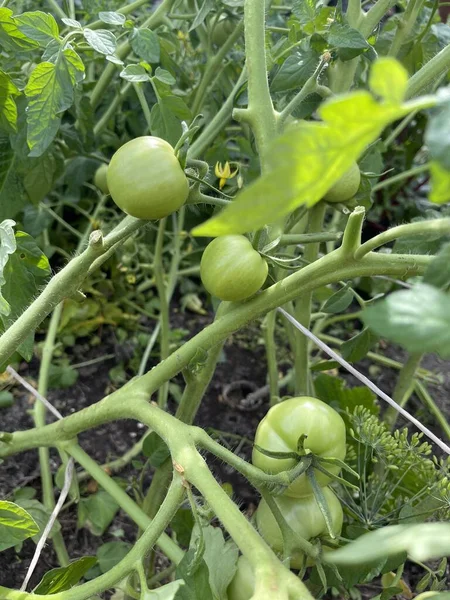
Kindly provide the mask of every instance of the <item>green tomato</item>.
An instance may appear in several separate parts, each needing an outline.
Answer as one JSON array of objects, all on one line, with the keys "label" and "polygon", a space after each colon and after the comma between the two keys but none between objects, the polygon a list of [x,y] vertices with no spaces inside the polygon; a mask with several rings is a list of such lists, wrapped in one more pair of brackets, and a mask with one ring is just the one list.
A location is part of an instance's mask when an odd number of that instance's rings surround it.
[{"label": "green tomato", "polygon": [[220,47],[226,42],[229,37],[234,31],[236,27],[235,21],[225,15],[219,19],[215,25],[211,35],[211,40],[215,45]]},{"label": "green tomato", "polygon": [[344,203],[351,199],[357,192],[360,184],[361,178],[359,167],[355,161],[352,165],[334,185],[328,190],[323,199],[332,203]]},{"label": "green tomato", "polygon": [[[322,457],[331,457],[344,460],[346,451],[346,434],[344,422],[339,414],[332,408],[320,400],[310,397],[294,397],[273,406],[259,424],[255,437],[255,444],[266,450],[274,452],[296,452],[300,435],[306,435],[304,449]],[[252,456],[253,464],[266,472],[275,474],[293,468],[296,463],[295,459],[279,459],[268,457],[254,448]],[[288,488],[285,493],[289,496],[298,497],[306,496],[312,493],[312,489],[305,472],[297,478]],[[319,471],[315,470],[316,479],[320,486],[325,486],[331,480],[327,475]],[[330,464],[325,467],[333,474],[338,474],[340,470],[339,466]]]},{"label": "green tomato", "polygon": [[238,560],[237,565],[237,569],[234,577],[228,587],[227,592],[228,600],[250,600],[254,593],[255,579],[253,569],[248,559],[241,555]]},{"label": "green tomato", "polygon": [[250,241],[244,235],[226,235],[215,238],[206,248],[202,256],[200,267],[200,271],[202,282],[209,293],[223,301],[241,301],[254,295],[263,285],[266,279],[268,271],[268,264],[253,247]]},{"label": "green tomato", "polygon": [[109,194],[109,190],[107,181],[107,177],[108,167],[106,164],[102,164],[96,171],[94,177],[94,183],[99,190],[104,194]]},{"label": "green tomato", "polygon": [[[278,496],[275,500],[284,518],[291,529],[306,540],[317,538],[329,539],[327,525],[314,495],[310,495],[300,498],[294,498],[286,496]],[[283,540],[281,531],[270,509],[264,500],[261,501],[255,514],[257,526],[262,536],[275,552],[281,554],[283,550]],[[324,487],[323,491],[331,516],[332,531],[336,536],[340,534],[343,522],[343,511],[339,500],[330,488]],[[306,556],[300,551],[296,551],[291,558],[291,567],[301,569]]]},{"label": "green tomato", "polygon": [[170,144],[162,139],[151,136],[145,136],[131,140],[121,147],[112,157],[107,174],[107,181],[112,200],[126,213],[137,218],[151,220],[159,219],[167,216],[180,208],[186,200],[189,190],[188,181]]},{"label": "green tomato", "polygon": [[[441,594],[444,598],[443,592],[432,591],[428,591],[420,594],[416,596],[414,600],[425,600],[425,599],[437,596],[441,596]],[[450,597],[450,593],[449,595],[448,593],[444,595],[448,597],[449,599]]]}]

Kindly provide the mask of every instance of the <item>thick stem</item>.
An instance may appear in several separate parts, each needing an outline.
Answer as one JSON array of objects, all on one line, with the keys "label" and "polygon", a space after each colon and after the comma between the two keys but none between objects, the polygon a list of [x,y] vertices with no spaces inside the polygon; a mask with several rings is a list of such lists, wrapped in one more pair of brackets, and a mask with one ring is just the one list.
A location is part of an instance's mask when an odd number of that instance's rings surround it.
[{"label": "thick stem", "polygon": [[411,31],[417,19],[423,4],[423,0],[409,0],[405,11],[398,23],[397,29],[388,54],[390,56],[396,57]]},{"label": "thick stem", "polygon": [[418,95],[426,88],[431,85],[450,68],[450,43],[423,66],[409,79],[406,94],[406,99],[411,99]]},{"label": "thick stem", "polygon": [[[295,393],[298,395],[308,395],[313,390],[310,390],[309,369],[309,356],[308,341],[306,337],[299,332],[296,332],[295,369]],[[297,302],[295,308],[296,319],[309,330],[310,325],[310,321],[312,297],[312,292],[304,294]],[[322,201],[310,209],[308,227],[307,233],[312,234],[320,233],[322,230],[326,206]],[[306,246],[304,252],[304,259],[311,264],[317,259],[320,243],[314,243]]]}]

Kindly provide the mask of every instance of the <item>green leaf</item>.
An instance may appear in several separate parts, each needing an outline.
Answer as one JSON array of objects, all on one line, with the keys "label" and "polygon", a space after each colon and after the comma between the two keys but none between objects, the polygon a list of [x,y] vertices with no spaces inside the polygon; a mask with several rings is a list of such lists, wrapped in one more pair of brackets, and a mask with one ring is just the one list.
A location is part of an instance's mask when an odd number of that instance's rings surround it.
[{"label": "green leaf", "polygon": [[337,564],[348,565],[357,565],[370,561],[384,558],[405,551],[410,559],[421,562],[435,559],[450,555],[450,523],[422,523],[413,525],[399,525],[389,526],[363,535],[346,546],[324,555],[324,560]]},{"label": "green leaf", "polygon": [[86,498],[82,498],[79,504],[78,527],[84,526],[88,528],[93,534],[98,536],[104,533],[111,523],[118,511],[119,507],[115,500],[104,490],[102,490]]},{"label": "green leaf", "polygon": [[77,380],[79,375],[78,370],[72,367],[68,364],[63,364],[59,365],[51,364],[49,371],[49,377],[48,384],[49,388],[54,389],[62,389],[69,388],[75,384]]},{"label": "green leaf", "polygon": [[133,83],[145,82],[149,81],[149,75],[145,68],[141,65],[129,65],[121,71],[120,76],[124,79]]},{"label": "green leaf", "polygon": [[[205,545],[205,549],[203,557],[209,571],[209,582],[214,598],[221,600],[226,600],[226,590],[234,575],[239,553],[238,549],[233,541],[225,541],[221,528],[208,526],[202,528]],[[198,528],[194,528],[191,544],[193,543],[198,535]]]},{"label": "green leaf", "polygon": [[35,158],[28,158],[22,165],[22,169],[25,173],[23,180],[24,187],[31,202],[37,204],[45,199],[46,195],[50,192],[57,177],[63,172],[64,164],[62,157],[56,152],[47,151],[42,156]]},{"label": "green leaf", "polygon": [[321,309],[322,312],[329,313],[333,314],[342,312],[346,310],[350,305],[354,298],[353,291],[349,288],[349,284],[344,285],[338,292],[334,293],[324,304]]},{"label": "green leaf", "polygon": [[82,26],[78,20],[67,18],[62,18],[61,21],[66,25],[74,29],[78,29],[81,30],[82,28]]},{"label": "green leaf", "polygon": [[364,328],[363,330],[348,340],[344,342],[340,348],[340,353],[344,359],[351,363],[357,362],[364,358],[378,340],[377,336],[367,328]]},{"label": "green leaf", "polygon": [[365,49],[368,47],[368,43],[358,30],[352,28],[348,25],[334,22],[330,28],[328,38],[329,45],[337,48],[354,49]]},{"label": "green leaf", "polygon": [[345,380],[325,374],[320,374],[315,378],[314,383],[317,398],[338,409],[347,413],[353,413],[356,406],[362,405],[373,414],[377,415],[379,412],[379,407],[376,402],[376,396],[365,386],[358,386],[350,388],[346,387]]},{"label": "green leaf", "polygon": [[438,164],[443,170],[450,171],[450,99],[442,105],[436,108],[431,114],[425,132],[424,140],[427,146],[429,152],[430,158]]},{"label": "green leaf", "polygon": [[374,93],[386,102],[395,106],[401,104],[405,98],[408,82],[408,73],[400,63],[393,59],[384,57],[377,60],[373,65],[370,74],[369,84],[372,91]]},{"label": "green leaf", "polygon": [[99,12],[98,16],[101,21],[107,24],[123,26],[126,21],[126,16],[120,13],[111,11],[103,11]]},{"label": "green leaf", "polygon": [[32,73],[24,92],[29,99],[27,115],[28,129],[27,141],[31,151],[30,156],[41,156],[53,140],[59,128],[61,120],[60,114],[69,108],[73,104],[74,87],[84,76],[84,66],[80,58],[73,50],[68,49],[63,51],[56,65],[50,62],[44,62],[39,64]]},{"label": "green leaf", "polygon": [[113,55],[117,46],[117,41],[115,35],[108,30],[98,29],[100,30],[92,30],[88,28],[84,28],[83,34],[86,41],[94,50],[103,55]]},{"label": "green leaf", "polygon": [[25,510],[13,502],[5,501],[0,501],[0,551],[12,547],[39,532],[39,527],[31,515]]},{"label": "green leaf", "polygon": [[299,50],[285,60],[276,74],[272,82],[271,87],[272,92],[281,92],[301,87],[314,72],[319,63],[320,57],[317,52],[304,43]]},{"label": "green leaf", "polygon": [[403,346],[410,352],[415,353],[437,352],[444,358],[450,356],[450,296],[433,286],[423,283],[418,283],[413,288],[394,292],[374,305],[365,309],[362,317],[365,324],[372,329],[375,333]]},{"label": "green leaf", "polygon": [[170,450],[162,438],[155,432],[151,432],[144,438],[143,449],[143,454],[148,458],[151,465],[156,468],[160,467],[170,456]]},{"label": "green leaf", "polygon": [[4,274],[5,267],[9,259],[10,255],[14,254],[17,246],[15,237],[14,228],[15,222],[11,220],[4,220],[0,225],[0,315],[8,316],[11,311],[11,307],[8,301],[2,296],[2,287],[6,282]]},{"label": "green leaf", "polygon": [[4,47],[6,50],[13,51],[28,51],[39,47],[39,44],[35,41],[30,39],[23,33],[19,29],[13,17],[12,18],[13,12],[7,8],[0,8],[0,45]]},{"label": "green leaf", "polygon": [[141,29],[135,28],[131,40],[131,45],[135,54],[148,63],[158,63],[160,59],[160,48],[159,39],[156,33],[149,29]]},{"label": "green leaf", "polygon": [[28,198],[23,185],[23,178],[19,172],[18,167],[18,157],[10,145],[9,138],[0,136],[0,221],[16,216],[28,202]]},{"label": "green leaf", "polygon": [[174,600],[175,598],[179,598],[178,592],[181,587],[185,585],[184,581],[180,579],[167,584],[155,590],[150,590],[145,592],[141,596],[141,600]]},{"label": "green leaf", "polygon": [[191,566],[192,562],[195,558],[195,550],[190,549],[184,556],[182,560],[178,565],[176,571],[176,576],[184,580],[185,584],[179,591],[177,595],[177,600],[211,600],[213,596],[209,581],[209,571],[205,561],[202,559],[199,563],[195,571],[191,572]]},{"label": "green leaf", "polygon": [[171,73],[159,67],[158,66],[155,72],[154,77],[163,83],[164,83],[170,86],[174,85],[176,82],[175,78],[173,77]]},{"label": "green leaf", "polygon": [[207,16],[214,6],[213,0],[204,0],[192,24],[189,29],[189,32],[195,29],[204,22]]},{"label": "green leaf", "polygon": [[424,283],[432,285],[438,288],[443,288],[450,285],[450,243],[447,243],[433,259],[426,269],[423,278]]},{"label": "green leaf", "polygon": [[176,533],[178,543],[184,546],[188,546],[190,541],[193,527],[195,522],[193,514],[191,510],[186,508],[180,508],[176,513],[170,524],[171,529]]},{"label": "green leaf", "polygon": [[[379,103],[367,91],[357,91],[344,96],[333,98],[321,105],[318,112],[323,122],[301,122],[291,127],[269,146],[266,156],[267,170],[258,180],[244,189],[232,203],[218,215],[195,228],[192,233],[197,236],[214,236],[232,233],[243,233],[277,221],[301,205],[311,206],[317,203],[358,157],[367,146],[378,138],[385,126],[417,108],[418,101],[404,105],[395,105],[390,102]],[[386,87],[383,78],[384,69],[377,69],[370,82],[379,90]],[[392,70],[388,67],[385,78],[390,81]],[[396,88],[391,95],[396,96],[399,92]]]},{"label": "green leaf", "polygon": [[6,390],[2,390],[1,392],[0,390],[0,409],[8,408],[14,404],[14,395],[10,392]]},{"label": "green leaf", "polygon": [[151,114],[151,119],[150,123],[152,135],[155,135],[169,142],[174,147],[182,133],[181,123],[180,121],[171,110],[171,103],[167,101],[167,97],[163,97],[152,107]]},{"label": "green leaf", "polygon": [[317,3],[313,0],[294,0],[292,7],[292,13],[296,16],[301,25],[306,25],[315,20],[318,13],[319,8]]},{"label": "green leaf", "polygon": [[17,129],[17,106],[14,97],[20,95],[20,93],[18,89],[7,74],[0,70],[0,128],[9,133],[15,132]]},{"label": "green leaf", "polygon": [[[33,498],[16,498],[16,503],[32,517],[38,526],[39,532],[32,536],[33,541],[37,544],[51,516],[51,511],[46,508],[41,502]],[[57,520],[51,530],[49,537],[51,539],[56,532],[60,531],[60,526]]]},{"label": "green leaf", "polygon": [[53,594],[71,589],[74,586],[78,584],[87,571],[97,563],[96,557],[91,557],[83,557],[70,563],[69,566],[52,569],[45,574],[40,582],[32,592],[40,595]]},{"label": "green leaf", "polygon": [[39,43],[40,47],[44,47],[52,40],[59,39],[59,29],[56,21],[52,15],[41,11],[35,11],[33,12],[26,12],[14,17],[14,20],[19,30],[29,38]]},{"label": "green leaf", "polygon": [[100,546],[97,552],[97,558],[98,564],[102,573],[105,573],[121,561],[129,552],[132,546],[131,544],[123,541],[112,541],[104,544]]},{"label": "green leaf", "polygon": [[450,201],[450,170],[445,170],[437,161],[431,161],[430,164],[431,186],[431,191],[429,197],[430,201],[437,204],[442,204]]}]

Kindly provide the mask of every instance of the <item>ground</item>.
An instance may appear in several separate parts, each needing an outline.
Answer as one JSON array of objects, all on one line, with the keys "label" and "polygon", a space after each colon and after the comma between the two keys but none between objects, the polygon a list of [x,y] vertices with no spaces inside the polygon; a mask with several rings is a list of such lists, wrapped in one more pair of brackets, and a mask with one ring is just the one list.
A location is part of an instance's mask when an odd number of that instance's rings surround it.
[{"label": "ground", "polygon": [[[258,423],[268,408],[268,396],[255,405],[247,406],[239,402],[242,393],[265,385],[266,371],[264,352],[258,328],[253,326],[229,339],[196,420],[197,425],[234,433],[252,440]],[[108,369],[115,365],[115,359],[81,368],[78,382],[71,389],[50,391],[47,397],[64,416],[102,399],[108,384]],[[100,463],[119,457],[141,437],[144,430],[142,425],[133,421],[115,422],[79,435],[80,444],[90,456]],[[30,485],[40,492],[39,465],[36,451],[29,451],[5,460],[0,466],[0,498],[7,499],[15,489]],[[84,528],[76,529],[76,507],[72,505],[62,513],[60,521],[71,559],[94,554],[99,544],[114,540],[111,530],[100,538],[94,536]],[[20,587],[35,549],[34,542],[27,540],[20,552],[10,549],[0,554],[0,585],[15,588]],[[244,511],[252,512],[259,498],[246,481],[222,463],[214,463],[214,472],[220,480],[232,484],[235,497]],[[2,431],[25,430],[33,425],[29,411],[32,403],[28,394],[20,393],[13,406],[0,412]],[[424,367],[443,374],[445,381],[441,388],[429,388],[440,407],[449,414],[450,370],[447,363],[433,356],[424,359]],[[49,543],[42,555],[28,590],[32,588],[46,571],[58,565],[52,547]],[[184,319],[183,326],[193,334],[210,321],[211,317],[186,314],[174,316],[174,322]],[[125,514],[119,513],[113,527],[124,529],[124,539],[132,542],[135,538],[135,527]],[[81,343],[73,349],[72,362],[76,363],[94,357],[100,350]],[[378,372],[377,383],[387,393],[391,394],[396,374],[388,368]],[[113,350],[112,333],[106,329],[102,333],[101,353],[108,353]],[[38,364],[35,360],[29,367],[23,363],[21,370],[22,375],[36,376]],[[139,473],[130,465],[120,474],[129,480]],[[415,581],[423,574],[412,570],[405,575]],[[51,452],[52,470],[58,467],[58,455]],[[244,445],[241,452],[243,457],[250,458],[250,445]],[[389,354],[401,361],[400,351],[390,348]],[[417,399],[413,399],[409,408],[419,410]],[[235,389],[229,389],[229,383],[239,382]],[[363,362],[361,368],[367,372],[369,364]],[[376,595],[372,589],[367,598]],[[349,376],[349,385],[356,384]]]}]

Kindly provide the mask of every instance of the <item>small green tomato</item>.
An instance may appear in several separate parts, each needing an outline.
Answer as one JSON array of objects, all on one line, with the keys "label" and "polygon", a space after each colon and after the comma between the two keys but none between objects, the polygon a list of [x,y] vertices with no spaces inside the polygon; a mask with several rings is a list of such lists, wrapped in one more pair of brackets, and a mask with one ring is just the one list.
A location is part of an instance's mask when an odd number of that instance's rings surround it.
[{"label": "small green tomato", "polygon": [[351,199],[357,193],[361,179],[360,169],[355,161],[352,165],[334,185],[328,190],[323,199],[328,202],[335,203],[344,203]]}]

